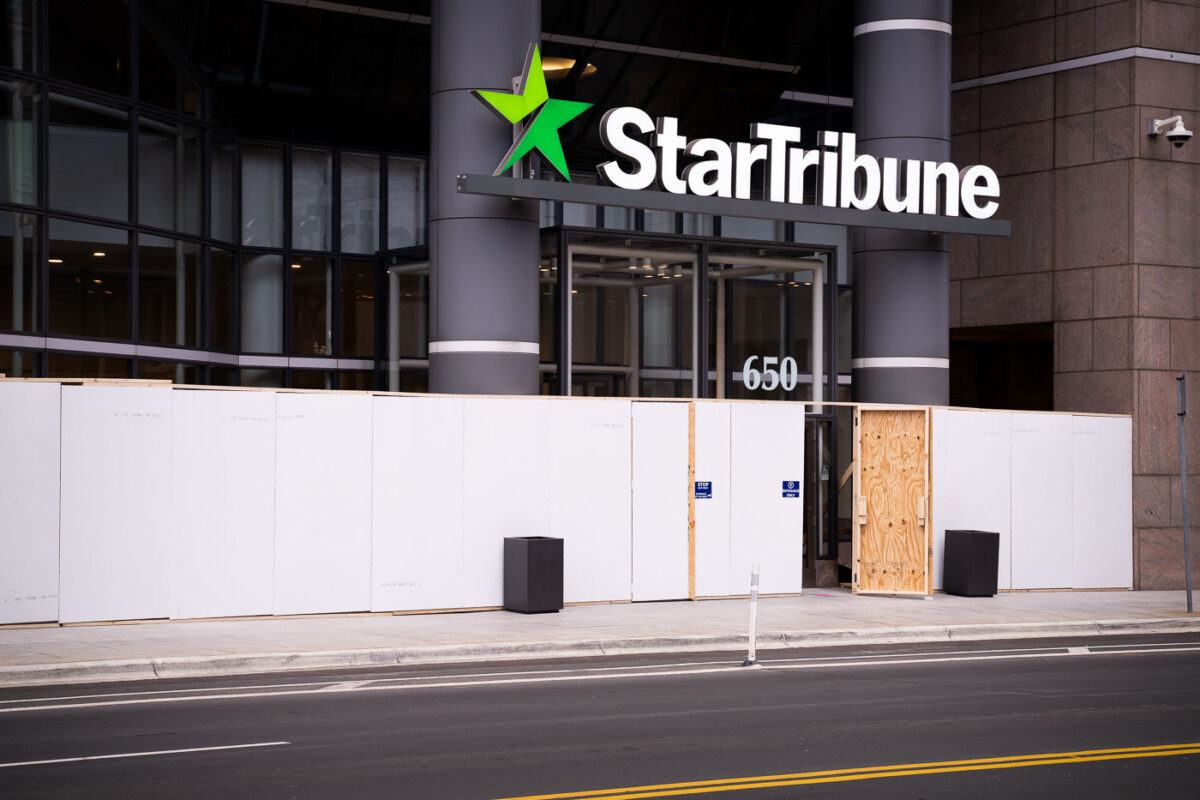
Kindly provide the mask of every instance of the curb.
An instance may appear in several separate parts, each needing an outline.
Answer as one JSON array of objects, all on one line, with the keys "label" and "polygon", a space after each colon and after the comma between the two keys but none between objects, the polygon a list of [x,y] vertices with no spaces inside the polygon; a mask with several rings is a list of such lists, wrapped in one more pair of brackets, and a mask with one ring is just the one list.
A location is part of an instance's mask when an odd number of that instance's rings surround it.
[{"label": "curb", "polygon": [[[25,686],[70,683],[128,681],[250,674],[304,670],[448,664],[469,662],[567,658],[641,654],[742,650],[748,646],[747,635],[714,634],[555,642],[491,643],[277,653],[168,657],[7,666],[0,667],[0,686]],[[760,634],[757,649],[810,648],[881,644],[901,644],[1081,636],[1200,632],[1200,619],[1189,618],[919,626],[846,630],[795,631]]]}]

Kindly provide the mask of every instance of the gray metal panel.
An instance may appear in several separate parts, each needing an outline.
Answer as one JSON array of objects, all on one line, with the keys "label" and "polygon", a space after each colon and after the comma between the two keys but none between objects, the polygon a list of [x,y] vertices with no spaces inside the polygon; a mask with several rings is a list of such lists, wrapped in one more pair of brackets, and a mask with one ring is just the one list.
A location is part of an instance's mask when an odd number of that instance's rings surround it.
[{"label": "gray metal panel", "polygon": [[905,251],[876,251],[855,255],[854,279],[856,310],[854,321],[856,332],[852,345],[853,357],[948,357],[948,304],[949,256],[945,253],[909,250]]},{"label": "gray metal panel", "polygon": [[[437,44],[431,52],[431,79],[432,91],[481,89],[510,90],[509,75],[519,70],[524,61],[528,45],[540,42],[541,11],[540,2],[505,0],[435,0],[431,22],[431,41]],[[497,70],[496,65],[511,65]]]},{"label": "gray metal panel", "polygon": [[949,369],[911,368],[862,368],[853,370],[852,376],[856,399],[861,402],[880,402],[921,405],[944,405],[949,393]]},{"label": "gray metal panel", "polygon": [[969,217],[950,217],[916,214],[899,214],[878,210],[860,210],[764,201],[674,194],[667,192],[650,190],[634,191],[611,187],[533,180],[519,180],[488,175],[469,174],[458,177],[459,192],[631,208],[637,208],[824,224],[873,227],[877,228],[1002,236],[1011,235],[1011,222],[1004,220],[979,220]]},{"label": "gray metal panel", "polygon": [[857,24],[872,21],[898,19],[924,19],[951,22],[951,0],[857,0],[855,10],[855,20]]},{"label": "gray metal panel", "polygon": [[467,394],[534,395],[540,393],[540,377],[538,371],[538,356],[532,354],[512,353],[433,353],[429,359],[430,391],[434,393]]},{"label": "gray metal panel", "polygon": [[[950,125],[949,103],[940,96],[949,96],[950,74],[950,37],[947,33],[925,30],[895,30],[869,33],[855,38],[855,78],[854,130],[864,140],[898,137],[948,139]],[[862,71],[870,76],[868,80],[857,81]],[[949,153],[948,143],[946,150],[937,160],[945,160]]]}]

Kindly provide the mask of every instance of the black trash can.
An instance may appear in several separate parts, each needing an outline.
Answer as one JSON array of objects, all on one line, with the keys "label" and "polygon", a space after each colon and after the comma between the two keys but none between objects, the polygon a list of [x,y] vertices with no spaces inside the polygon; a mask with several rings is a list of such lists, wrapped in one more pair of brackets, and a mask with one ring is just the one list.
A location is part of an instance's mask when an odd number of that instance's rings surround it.
[{"label": "black trash can", "polygon": [[504,570],[503,603],[505,609],[525,613],[558,612],[563,606],[563,540],[559,538],[532,536],[528,537],[512,537],[504,539]]},{"label": "black trash can", "polygon": [[947,594],[972,597],[993,596],[997,593],[999,533],[973,530],[946,530],[945,538],[943,588]]}]

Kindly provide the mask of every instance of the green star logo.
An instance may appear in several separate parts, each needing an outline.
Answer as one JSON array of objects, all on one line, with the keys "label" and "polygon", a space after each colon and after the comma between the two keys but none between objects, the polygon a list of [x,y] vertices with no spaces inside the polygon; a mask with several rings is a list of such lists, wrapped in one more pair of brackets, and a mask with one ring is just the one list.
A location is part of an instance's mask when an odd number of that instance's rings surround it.
[{"label": "green star logo", "polygon": [[513,125],[517,125],[530,118],[494,173],[499,176],[532,150],[540,152],[562,177],[569,182],[570,178],[558,130],[593,104],[549,98],[539,50],[534,45],[526,62],[517,93],[473,89],[472,93],[493,111]]}]

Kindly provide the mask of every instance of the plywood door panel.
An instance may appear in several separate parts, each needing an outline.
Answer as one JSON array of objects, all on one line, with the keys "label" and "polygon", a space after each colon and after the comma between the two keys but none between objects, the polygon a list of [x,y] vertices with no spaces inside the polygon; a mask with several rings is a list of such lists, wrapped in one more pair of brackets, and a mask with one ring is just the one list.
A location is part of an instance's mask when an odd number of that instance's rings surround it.
[{"label": "plywood door panel", "polygon": [[464,401],[464,604],[469,607],[501,606],[503,602],[503,538],[519,536],[553,536],[550,526],[549,469],[549,401],[541,398],[518,399],[468,398]]},{"label": "plywood door panel", "polygon": [[171,613],[171,515],[178,512],[171,508],[171,388],[67,386],[62,387],[60,617],[62,622],[165,618]]},{"label": "plywood door panel", "polygon": [[932,588],[943,589],[944,536],[946,530],[981,530],[999,532],[998,589],[1011,589],[1010,547],[1011,537],[1010,489],[1011,419],[1014,415],[1004,412],[933,409],[931,420],[931,456]]},{"label": "plywood door panel", "polygon": [[632,600],[639,601],[685,599],[688,595],[688,405],[683,403],[648,402],[639,401],[632,404],[632,536],[633,548],[632,571]]},{"label": "plywood door panel", "polygon": [[311,393],[278,393],[276,400],[276,463],[275,614],[350,612],[369,610],[371,597],[371,460],[372,408],[370,395]]},{"label": "plywood door panel", "polygon": [[[802,405],[787,403],[740,403],[731,406],[731,454],[730,579],[734,593],[749,592],[751,567],[758,566],[760,570],[760,590],[764,593],[793,593],[801,591],[803,570],[804,409]],[[794,482],[798,497],[784,497],[783,481]]]},{"label": "plywood door panel", "polygon": [[1012,589],[1069,588],[1073,586],[1072,457],[1072,417],[1059,414],[1012,414]]},{"label": "plywood door panel", "polygon": [[549,426],[550,464],[550,535],[564,540],[564,602],[630,600],[632,591],[631,470],[631,402],[627,400],[578,398],[550,400]]},{"label": "plywood door panel", "polygon": [[0,526],[0,624],[57,621],[59,612],[59,561],[60,385],[55,383],[0,382]]},{"label": "plywood door panel", "polygon": [[463,399],[451,397],[413,397],[373,396],[371,611],[459,608],[465,605],[463,525]]},{"label": "plywood door panel", "polygon": [[[696,498],[695,503],[695,592],[697,596],[724,596],[733,593],[730,571],[730,403],[694,402],[695,414],[695,482],[711,482],[712,498]],[[746,592],[740,585],[736,591]]]},{"label": "plywood door panel", "polygon": [[1073,420],[1072,456],[1073,460],[1072,504],[1073,516],[1073,588],[1132,588],[1132,448],[1130,419],[1075,416]]},{"label": "plywood door panel", "polygon": [[185,618],[271,614],[273,609],[275,504],[275,393],[269,392],[173,390],[172,490],[173,588],[172,618]]},{"label": "plywood door panel", "polygon": [[927,412],[923,409],[865,409],[859,409],[856,431],[857,468],[855,522],[855,591],[903,594],[928,592],[928,541],[924,514],[927,500]]}]

